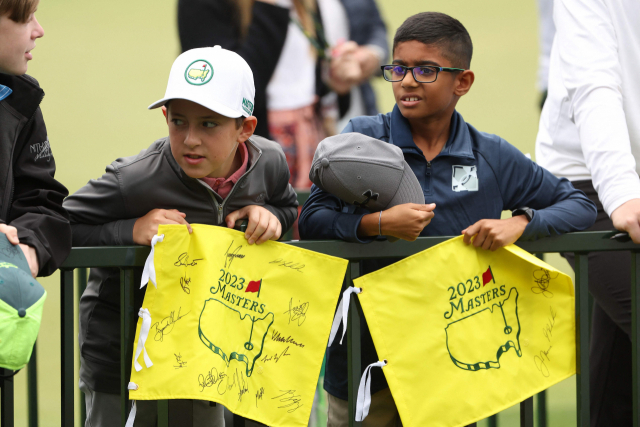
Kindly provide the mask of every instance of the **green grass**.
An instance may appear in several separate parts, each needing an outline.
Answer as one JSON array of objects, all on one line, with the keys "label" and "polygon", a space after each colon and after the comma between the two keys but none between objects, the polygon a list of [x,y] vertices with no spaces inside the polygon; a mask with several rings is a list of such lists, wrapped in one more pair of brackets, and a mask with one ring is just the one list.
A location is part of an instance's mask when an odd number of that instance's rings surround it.
[{"label": "green grass", "polygon": [[[73,192],[92,178],[99,178],[107,164],[119,157],[135,154],[166,133],[164,120],[159,110],[149,111],[145,107],[163,96],[171,64],[179,52],[174,0],[114,0],[106,1],[68,0],[41,0],[38,17],[45,30],[45,37],[38,41],[29,72],[39,80],[46,93],[42,107],[58,169],[56,177]],[[381,0],[380,6],[391,36],[405,18],[415,13],[428,10],[445,12],[459,19],[471,33],[475,49],[472,67],[476,74],[476,81],[470,93],[460,101],[459,110],[468,122],[483,131],[499,134],[524,152],[533,154],[538,122],[538,95],[535,84],[538,49],[535,1],[484,0],[453,0],[435,2],[420,0]],[[59,274],[51,277],[41,280],[48,293],[38,344],[40,426],[60,426]],[[575,426],[575,387],[573,378],[554,386],[549,392],[550,426]],[[26,427],[26,373],[16,375],[16,427]],[[390,85],[378,79],[374,84],[379,96],[379,108],[387,112],[394,106]],[[518,408],[513,408],[500,415],[501,426],[518,426]],[[567,262],[555,256],[551,262],[567,271]]]}]

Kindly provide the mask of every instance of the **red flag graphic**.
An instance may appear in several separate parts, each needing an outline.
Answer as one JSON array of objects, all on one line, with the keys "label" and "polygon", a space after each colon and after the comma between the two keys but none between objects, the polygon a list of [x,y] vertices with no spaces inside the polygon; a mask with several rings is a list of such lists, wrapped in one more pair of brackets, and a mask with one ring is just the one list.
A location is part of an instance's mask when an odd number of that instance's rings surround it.
[{"label": "red flag graphic", "polygon": [[259,296],[261,285],[262,279],[258,280],[260,281],[250,281],[247,287],[246,288],[245,292],[254,292],[252,293],[258,292],[258,298]]},{"label": "red flag graphic", "polygon": [[492,279],[495,284],[495,280],[492,273],[491,267],[489,265],[489,267],[482,275],[483,282],[483,286],[492,281]]}]

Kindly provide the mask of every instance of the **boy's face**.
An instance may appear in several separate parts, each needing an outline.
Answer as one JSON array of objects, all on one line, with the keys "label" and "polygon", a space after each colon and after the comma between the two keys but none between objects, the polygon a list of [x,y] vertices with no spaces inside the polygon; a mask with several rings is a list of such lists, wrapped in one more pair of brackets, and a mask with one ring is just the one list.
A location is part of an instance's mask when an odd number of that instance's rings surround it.
[{"label": "boy's face", "polygon": [[[469,90],[473,80],[473,73],[469,70],[462,72],[439,72],[436,81],[431,83],[417,83],[409,70],[402,81],[392,83],[395,100],[403,116],[411,121],[444,117],[450,117],[460,96],[464,95]],[[409,67],[424,65],[458,68],[441,54],[441,50],[438,46],[425,44],[415,40],[398,43],[393,53],[393,63]]]},{"label": "boy's face", "polygon": [[167,120],[171,149],[174,158],[187,175],[193,178],[212,177],[227,177],[236,171],[232,169],[238,143],[243,142],[251,136],[255,127],[255,117],[247,118],[241,127],[237,128],[235,119],[223,116],[199,104],[187,100],[173,99],[167,109]]},{"label": "boy's face", "polygon": [[35,41],[44,35],[44,31],[35,17],[35,14],[31,14],[25,23],[14,22],[5,15],[0,15],[0,72],[7,74],[18,75],[22,75],[26,73],[28,68],[27,63],[33,58],[30,51],[35,48]]}]

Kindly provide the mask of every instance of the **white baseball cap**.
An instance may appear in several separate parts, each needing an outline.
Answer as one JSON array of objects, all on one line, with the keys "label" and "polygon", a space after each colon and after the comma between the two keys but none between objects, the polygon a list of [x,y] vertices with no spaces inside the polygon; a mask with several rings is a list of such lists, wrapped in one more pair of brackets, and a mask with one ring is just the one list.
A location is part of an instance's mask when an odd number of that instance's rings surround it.
[{"label": "white baseball cap", "polygon": [[147,108],[154,109],[162,106],[172,99],[182,99],[192,101],[226,117],[237,118],[241,116],[248,117],[252,115],[254,106],[255,89],[252,71],[246,61],[236,53],[222,48],[218,45],[214,47],[199,48],[190,50],[183,53],[175,60],[172,66],[167,87],[164,97]]}]

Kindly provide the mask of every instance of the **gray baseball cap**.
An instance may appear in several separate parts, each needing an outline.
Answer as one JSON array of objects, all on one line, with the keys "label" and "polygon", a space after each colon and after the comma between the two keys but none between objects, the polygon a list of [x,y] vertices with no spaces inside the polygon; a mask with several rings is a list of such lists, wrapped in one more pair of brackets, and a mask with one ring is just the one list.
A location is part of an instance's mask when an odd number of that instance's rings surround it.
[{"label": "gray baseball cap", "polygon": [[32,277],[28,263],[21,249],[10,243],[4,233],[0,233],[0,326],[0,367],[12,370],[19,370],[29,361],[38,332],[41,321],[46,292],[42,286]]},{"label": "gray baseball cap", "polygon": [[318,187],[338,197],[345,202],[363,207],[372,212],[385,210],[397,205],[408,203],[425,204],[423,191],[415,175],[404,159],[403,152],[399,147],[359,133],[346,133],[327,138],[320,142],[316,150],[309,175],[310,180]]}]

